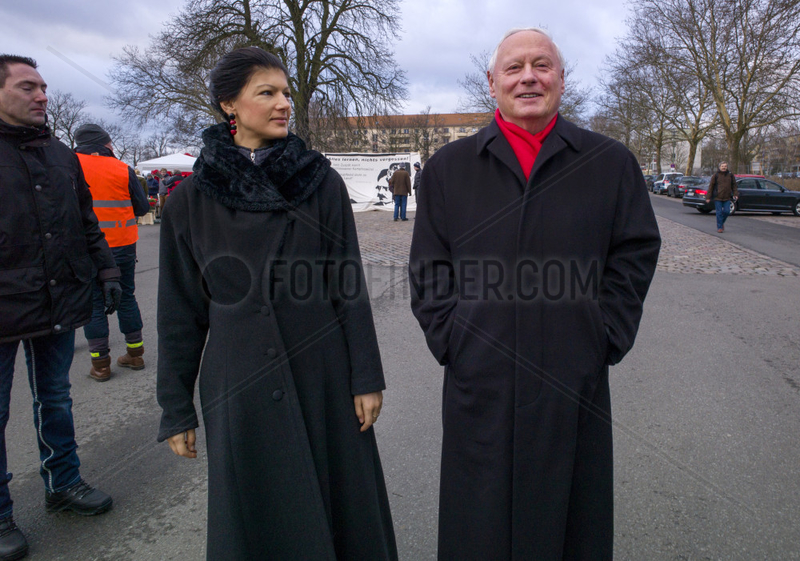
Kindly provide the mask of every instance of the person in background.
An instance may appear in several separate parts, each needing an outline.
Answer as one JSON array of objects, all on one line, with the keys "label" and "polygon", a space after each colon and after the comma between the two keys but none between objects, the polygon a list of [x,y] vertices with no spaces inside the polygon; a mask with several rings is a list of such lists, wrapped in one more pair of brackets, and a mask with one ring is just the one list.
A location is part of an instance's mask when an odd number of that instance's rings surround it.
[{"label": "person in background", "polygon": [[[76,152],[92,196],[94,210],[106,240],[112,251],[116,265],[120,269],[121,301],[116,311],[120,330],[124,334],[127,352],[116,360],[118,366],[138,370],[144,369],[144,353],[141,315],[135,296],[136,243],[138,239],[138,228],[135,217],[147,214],[150,209],[149,202],[132,169],[115,157],[110,137],[106,131],[96,124],[84,124],[75,131]],[[111,364],[108,320],[104,311],[104,303],[101,284],[95,283],[93,291],[93,310],[91,322],[84,327],[92,363],[89,376],[98,381],[108,381],[111,376]]]},{"label": "person in background", "polygon": [[157,170],[153,170],[147,178],[147,188],[148,196],[152,198],[158,198],[158,192],[159,176]]},{"label": "person in background", "polygon": [[134,168],[134,173],[138,181],[143,192],[147,195],[148,191],[147,182],[146,178],[142,175],[138,168]]},{"label": "person in background", "polygon": [[19,559],[27,555],[28,542],[13,520],[13,503],[7,486],[13,474],[8,473],[5,431],[8,420],[14,367],[20,341],[24,349],[33,401],[33,418],[40,457],[40,473],[45,485],[45,508],[47,512],[69,510],[85,515],[100,514],[112,508],[113,498],[82,480],[75,436],[69,375],[75,349],[75,329],[91,321],[92,307],[93,268],[97,273],[107,313],[113,313],[121,298],[120,275],[92,208],[92,198],[76,155],[53,136],[46,124],[47,87],[33,59],[12,55],[0,55],[0,201],[0,338],[0,559]]},{"label": "person in background", "polygon": [[168,186],[166,180],[171,176],[166,168],[162,168],[159,173],[159,182],[158,195],[159,201],[158,206],[159,210],[158,213],[159,217],[163,215],[163,211],[167,196],[168,196]]},{"label": "person in background", "polygon": [[418,188],[421,181],[421,167],[419,162],[417,162],[413,165],[415,172],[413,183],[413,189],[415,198],[417,196]]},{"label": "person in background", "polygon": [[408,196],[411,194],[411,183],[410,176],[404,164],[391,175],[389,181],[389,185],[393,195],[395,205],[394,210],[394,221],[398,221],[398,215],[401,221],[407,221],[406,213]]},{"label": "person in background", "polygon": [[738,199],[738,188],[734,174],[728,170],[728,166],[727,162],[721,162],[717,172],[713,175],[710,181],[706,197],[707,202],[714,201],[716,214],[717,233],[724,233],[724,224],[730,214],[731,205]]},{"label": "person in background", "polygon": [[171,195],[171,194],[175,187],[181,183],[184,178],[180,170],[174,170],[170,176],[164,181],[167,187],[167,196]]}]

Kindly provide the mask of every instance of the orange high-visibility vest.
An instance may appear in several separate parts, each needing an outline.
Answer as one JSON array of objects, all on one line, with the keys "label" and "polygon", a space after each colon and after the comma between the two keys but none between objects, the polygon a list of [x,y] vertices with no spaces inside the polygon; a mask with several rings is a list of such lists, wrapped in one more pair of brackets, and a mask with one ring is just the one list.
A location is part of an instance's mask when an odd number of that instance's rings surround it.
[{"label": "orange high-visibility vest", "polygon": [[129,191],[129,173],[127,165],[114,157],[80,154],[78,156],[93,199],[93,207],[101,228],[110,247],[117,247],[134,244],[138,239],[138,230]]}]

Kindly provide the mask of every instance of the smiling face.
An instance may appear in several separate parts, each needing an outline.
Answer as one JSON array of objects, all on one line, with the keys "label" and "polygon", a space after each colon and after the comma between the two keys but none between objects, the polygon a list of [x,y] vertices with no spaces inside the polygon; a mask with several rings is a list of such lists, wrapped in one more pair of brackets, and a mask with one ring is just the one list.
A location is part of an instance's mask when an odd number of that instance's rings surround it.
[{"label": "smiling face", "polygon": [[234,100],[219,103],[224,111],[235,115],[237,133],[234,137],[235,144],[255,149],[267,145],[273,140],[287,137],[289,118],[291,113],[290,92],[286,76],[282,70],[259,68],[253,74]]},{"label": "smiling face", "polygon": [[7,77],[4,85],[0,90],[0,119],[11,125],[22,126],[41,127],[46,121],[46,115],[47,97],[45,93],[47,86],[37,70],[27,64],[19,63],[12,63],[7,65]]},{"label": "smiling face", "polygon": [[502,42],[498,49],[495,66],[487,72],[491,97],[496,99],[501,114],[504,120],[511,122],[534,134],[544,129],[557,113],[565,87],[564,74],[555,45],[546,35],[532,31],[521,31],[510,36]]}]

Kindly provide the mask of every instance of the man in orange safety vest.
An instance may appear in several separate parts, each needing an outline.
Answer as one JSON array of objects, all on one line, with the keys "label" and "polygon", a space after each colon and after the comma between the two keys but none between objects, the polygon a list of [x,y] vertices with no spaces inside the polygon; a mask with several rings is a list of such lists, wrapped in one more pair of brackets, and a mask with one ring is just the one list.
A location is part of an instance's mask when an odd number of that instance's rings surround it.
[{"label": "man in orange safety vest", "polygon": [[[150,209],[149,201],[133,170],[115,157],[109,134],[96,124],[84,124],[75,132],[76,152],[93,199],[93,208],[121,274],[122,299],[116,313],[118,318],[120,330],[124,335],[127,349],[125,354],[117,359],[117,366],[139,370],[144,369],[142,323],[140,311],[134,295],[135,287],[134,280],[138,234],[136,217],[145,215]],[[89,376],[98,381],[105,381],[111,378],[111,365],[108,321],[104,311],[102,293],[98,284],[94,285],[92,321],[83,328],[91,355],[92,365]]]}]

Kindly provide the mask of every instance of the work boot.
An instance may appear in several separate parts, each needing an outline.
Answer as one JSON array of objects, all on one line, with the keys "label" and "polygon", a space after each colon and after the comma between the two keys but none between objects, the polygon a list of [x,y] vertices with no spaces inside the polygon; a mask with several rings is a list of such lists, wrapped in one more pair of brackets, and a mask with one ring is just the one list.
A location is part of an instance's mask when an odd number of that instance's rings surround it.
[{"label": "work boot", "polygon": [[104,513],[112,507],[113,500],[109,495],[93,487],[82,479],[78,483],[60,492],[54,492],[46,491],[46,511],[51,513],[66,510],[70,510],[78,514],[88,516]]},{"label": "work boot", "polygon": [[0,561],[11,561],[21,559],[27,555],[28,549],[28,544],[25,537],[14,521],[12,515],[0,520]]},{"label": "work boot", "polygon": [[117,361],[118,366],[129,368],[133,370],[141,370],[145,368],[145,365],[142,356],[144,352],[144,349],[141,345],[133,348],[128,345],[126,354],[118,358]]},{"label": "work boot", "polygon": [[102,358],[92,358],[92,366],[89,375],[94,379],[101,382],[109,380],[111,376],[110,364],[111,362],[110,356],[106,356]]}]

